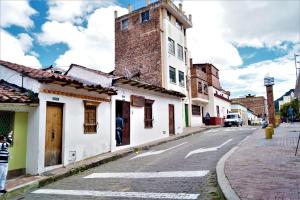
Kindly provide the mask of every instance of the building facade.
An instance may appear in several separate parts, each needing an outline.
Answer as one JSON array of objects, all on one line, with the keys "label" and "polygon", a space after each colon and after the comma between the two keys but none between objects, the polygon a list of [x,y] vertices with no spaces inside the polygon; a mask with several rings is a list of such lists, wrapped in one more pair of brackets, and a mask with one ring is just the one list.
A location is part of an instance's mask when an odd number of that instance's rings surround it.
[{"label": "building facade", "polygon": [[251,109],[258,118],[264,118],[266,117],[268,112],[267,109],[267,103],[265,97],[261,96],[255,97],[257,96],[251,95],[250,94],[244,97],[238,98],[233,98],[232,101],[238,102],[246,106],[246,107]]},{"label": "building facade", "polygon": [[193,64],[191,68],[191,91],[192,113],[192,126],[203,125],[204,118],[208,113],[210,117],[210,125],[221,125],[224,123],[224,119],[231,108],[230,92],[223,90],[220,83],[219,78],[219,70],[212,64],[205,63],[203,64]]},{"label": "building facade", "polygon": [[145,7],[132,11],[130,5],[128,14],[118,17],[116,12],[115,27],[115,70],[114,74],[118,76],[122,76],[140,81],[167,89],[183,93],[187,98],[183,99],[182,104],[182,112],[185,126],[190,126],[191,122],[191,104],[189,100],[190,95],[188,82],[187,78],[190,77],[190,72],[189,51],[187,45],[186,30],[192,27],[191,14],[188,18],[185,14],[180,3],[178,8],[171,0],[160,0],[150,4],[148,0]]}]

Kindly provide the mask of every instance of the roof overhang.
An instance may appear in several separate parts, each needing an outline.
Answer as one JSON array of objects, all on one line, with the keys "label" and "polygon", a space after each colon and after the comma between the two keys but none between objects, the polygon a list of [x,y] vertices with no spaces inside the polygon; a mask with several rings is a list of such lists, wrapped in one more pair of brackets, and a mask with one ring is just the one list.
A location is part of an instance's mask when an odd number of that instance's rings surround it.
[{"label": "roof overhang", "polygon": [[192,100],[192,103],[202,103],[207,104],[210,102],[208,101],[210,100],[201,98],[197,97],[199,98],[194,98],[190,99]]},{"label": "roof overhang", "polygon": [[120,78],[113,79],[112,84],[113,86],[128,85],[132,87],[134,87],[146,90],[160,93],[168,95],[173,96],[180,98],[182,98],[186,97],[185,95],[179,92],[171,90],[168,90],[162,87],[157,86],[145,83],[135,80],[128,79],[124,77],[120,77]]}]

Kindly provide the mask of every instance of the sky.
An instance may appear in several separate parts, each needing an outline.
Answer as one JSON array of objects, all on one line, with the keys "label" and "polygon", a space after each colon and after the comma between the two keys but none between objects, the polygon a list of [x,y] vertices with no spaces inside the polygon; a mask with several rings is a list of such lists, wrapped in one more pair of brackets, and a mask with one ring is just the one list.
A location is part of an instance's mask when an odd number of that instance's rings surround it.
[{"label": "sky", "polygon": [[[265,88],[262,83],[265,76],[271,76],[275,78],[274,97],[278,98],[290,89],[294,88],[296,79],[294,57],[295,53],[300,53],[300,0],[273,1],[269,0],[263,1],[229,0],[225,1],[187,0],[182,0],[183,8],[186,14],[192,14],[193,28],[187,29],[188,48],[195,63],[212,63],[218,68],[222,87],[231,92],[231,97],[237,97],[244,96],[250,93],[258,96],[265,95]],[[106,72],[114,70],[114,11],[117,10],[119,16],[128,13],[127,7],[128,3],[132,4],[134,9],[144,6],[146,0],[0,0],[0,59],[37,68],[46,67],[52,65],[66,69],[71,63],[75,63]]]}]

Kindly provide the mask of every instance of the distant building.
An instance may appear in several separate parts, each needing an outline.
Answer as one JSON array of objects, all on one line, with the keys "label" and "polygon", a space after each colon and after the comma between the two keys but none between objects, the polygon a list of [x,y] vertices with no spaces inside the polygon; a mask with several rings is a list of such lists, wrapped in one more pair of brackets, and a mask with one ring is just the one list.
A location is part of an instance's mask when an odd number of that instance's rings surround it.
[{"label": "distant building", "polygon": [[[231,108],[230,92],[223,90],[220,83],[219,78],[219,71],[214,65],[207,63],[203,64],[194,64],[191,68],[191,84],[192,118],[192,127],[203,123],[203,116],[204,118],[207,112],[210,116],[210,125],[220,125],[224,123],[224,119]],[[195,112],[199,110],[201,112]]]},{"label": "distant building", "polygon": [[293,100],[295,99],[294,89],[291,89],[291,90],[281,97],[275,101],[275,105],[278,101],[278,111],[276,108],[275,106],[276,112],[279,112],[282,105],[288,103],[289,103]]},{"label": "distant building", "polygon": [[235,98],[231,99],[232,101],[241,103],[242,104],[243,104],[250,109],[253,110],[254,114],[259,118],[263,118],[267,116],[267,108],[266,101],[265,97],[261,96],[256,96],[250,94],[244,97],[239,98]]},{"label": "distant building", "polygon": [[231,112],[238,113],[240,113],[241,117],[243,121],[243,125],[249,125],[248,122],[249,118],[248,117],[248,108],[244,105],[240,103],[236,102],[232,102],[231,107]]}]

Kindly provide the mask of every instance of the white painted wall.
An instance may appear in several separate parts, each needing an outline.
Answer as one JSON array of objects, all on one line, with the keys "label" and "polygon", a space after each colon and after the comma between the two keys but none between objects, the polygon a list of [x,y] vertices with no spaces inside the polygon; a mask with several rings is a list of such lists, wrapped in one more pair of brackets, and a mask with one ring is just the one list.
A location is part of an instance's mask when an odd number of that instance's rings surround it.
[{"label": "white painted wall", "polygon": [[[184,35],[183,30],[180,30],[173,24],[167,19],[167,11],[163,9],[163,22],[162,20],[163,27],[162,27],[164,31],[162,36],[163,38],[162,48],[163,54],[162,52],[163,58],[163,66],[165,71],[164,76],[165,83],[164,84],[166,88],[172,90],[180,92],[186,95],[187,95],[186,84],[186,79],[185,81],[185,85],[180,87],[179,82],[179,74],[178,70],[184,72],[185,76],[188,74],[188,68],[183,57],[183,61],[178,58],[177,51],[177,44],[181,45],[183,48],[183,55],[184,53],[184,49],[187,48],[186,43],[186,39]],[[176,83],[171,83],[169,77],[169,66],[173,66],[176,70]],[[168,37],[169,37],[174,40],[175,46],[175,55],[168,53]],[[189,64],[189,53],[187,53],[188,58],[187,59]],[[174,21],[177,19],[173,18],[171,19]]]},{"label": "white painted wall", "polygon": [[173,103],[175,112],[175,134],[179,134],[183,132],[184,122],[182,116],[183,115],[182,110],[183,106],[181,101],[177,98],[167,97],[146,93],[143,91],[135,89],[117,87],[118,95],[112,97],[111,111],[113,116],[111,125],[112,135],[112,151],[116,150],[115,131],[115,118],[116,108],[115,104],[116,100],[122,100],[130,102],[130,96],[133,95],[143,96],[147,99],[155,100],[154,101],[152,109],[153,117],[153,128],[144,128],[144,107],[141,108],[132,106],[130,107],[131,111],[130,118],[130,146],[136,146],[145,143],[153,141],[159,139],[164,138],[169,136],[169,124],[168,105]]},{"label": "white painted wall", "polygon": [[219,94],[223,95],[226,99],[229,96],[222,91],[215,88],[211,86],[208,87],[209,98],[208,111],[210,115],[210,117],[217,117],[217,111],[216,106],[219,106],[220,112],[220,116],[218,116],[222,118],[227,116],[227,110],[230,111],[231,109],[231,103],[219,98],[214,96],[215,92],[218,91],[218,95]]}]

